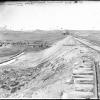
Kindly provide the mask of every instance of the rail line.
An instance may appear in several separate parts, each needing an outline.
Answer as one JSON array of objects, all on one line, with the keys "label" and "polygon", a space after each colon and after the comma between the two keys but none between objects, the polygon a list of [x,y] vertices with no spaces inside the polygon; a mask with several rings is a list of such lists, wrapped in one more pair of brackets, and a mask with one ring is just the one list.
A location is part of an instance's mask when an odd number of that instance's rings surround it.
[{"label": "rail line", "polygon": [[[99,85],[98,85],[99,83],[98,83],[98,74],[99,74],[98,69],[99,69],[99,63],[98,62],[95,62],[95,65],[93,69],[94,70],[94,81],[95,81],[94,89],[95,88],[95,99],[99,99],[99,92],[98,89],[99,87],[98,87]],[[71,36],[74,37],[77,41],[79,41],[81,44],[85,45],[90,48],[95,50],[100,53],[100,51],[98,49],[95,49],[95,48],[87,44],[84,43],[82,41],[85,41],[85,39],[83,39],[77,36],[77,37],[76,36]],[[98,47],[99,49],[100,47],[96,46],[95,47]],[[81,41],[81,40],[83,40]],[[78,37],[78,38],[77,37]],[[87,42],[87,41],[86,41]],[[91,43],[91,42],[90,43]],[[94,45],[93,45],[94,46]]]}]

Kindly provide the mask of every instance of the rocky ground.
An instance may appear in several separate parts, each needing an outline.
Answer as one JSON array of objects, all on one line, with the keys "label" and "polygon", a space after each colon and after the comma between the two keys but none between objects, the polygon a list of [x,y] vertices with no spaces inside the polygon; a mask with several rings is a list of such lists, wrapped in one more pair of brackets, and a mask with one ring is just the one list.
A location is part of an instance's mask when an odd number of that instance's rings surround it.
[{"label": "rocky ground", "polygon": [[[65,99],[72,98],[76,99],[78,98],[82,99],[82,98],[86,99],[91,98],[99,98],[98,91],[99,88],[97,83],[98,77],[97,69],[95,68],[99,67],[99,53],[96,51],[90,48],[86,45],[77,40],[73,37],[69,36],[64,39],[54,44],[49,48],[45,50],[40,53],[41,57],[39,58],[40,60],[38,61],[36,65],[35,62],[32,63],[33,60],[26,56],[23,61],[22,57],[17,58],[17,61],[14,62],[5,66],[1,66],[0,77],[0,98],[49,98],[56,98]],[[25,59],[28,60],[26,66],[29,65],[29,67],[25,67],[21,66],[21,63],[25,63]],[[18,66],[19,64],[18,68],[13,66]],[[35,59],[34,57],[33,55],[33,59]],[[30,65],[30,61],[31,59],[31,63]]]}]

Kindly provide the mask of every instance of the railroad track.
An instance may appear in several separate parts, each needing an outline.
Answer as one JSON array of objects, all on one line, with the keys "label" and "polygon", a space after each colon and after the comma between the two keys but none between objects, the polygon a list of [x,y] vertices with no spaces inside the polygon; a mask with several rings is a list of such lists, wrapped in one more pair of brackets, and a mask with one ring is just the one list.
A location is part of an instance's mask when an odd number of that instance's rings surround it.
[{"label": "railroad track", "polygon": [[[74,66],[72,76],[74,82],[73,87],[73,92],[70,94],[74,96],[73,98],[78,98],[93,99],[91,98],[95,99],[99,99],[99,94],[98,87],[99,89],[98,84],[98,77],[99,71],[98,73],[99,66],[99,62],[96,62],[94,58],[94,60],[90,60],[89,58],[85,58],[86,62],[87,63],[83,63],[84,61],[83,59],[82,63],[76,66]],[[76,39],[81,43],[89,47],[89,45],[86,44],[80,41],[78,37],[78,40],[75,36],[75,40]],[[90,47],[91,48],[95,50],[95,48]],[[96,50],[96,51],[100,52],[97,50]]]},{"label": "railroad track", "polygon": [[73,67],[72,75],[73,83],[73,89],[70,95],[72,95],[74,99],[75,98],[79,98],[82,99],[80,98],[84,99],[82,98],[87,99],[97,99],[99,98],[98,95],[97,79],[96,66],[97,68],[95,61],[91,61],[91,59],[89,58],[83,58],[86,59],[81,61],[83,62],[79,63]]}]

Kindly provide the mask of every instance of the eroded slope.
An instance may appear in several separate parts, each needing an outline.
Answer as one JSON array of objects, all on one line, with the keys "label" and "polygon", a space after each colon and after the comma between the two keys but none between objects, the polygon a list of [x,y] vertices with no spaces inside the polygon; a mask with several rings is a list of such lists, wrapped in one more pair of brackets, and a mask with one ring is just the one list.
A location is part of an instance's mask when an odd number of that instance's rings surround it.
[{"label": "eroded slope", "polygon": [[[98,53],[90,48],[82,44],[74,38],[72,36],[68,36],[68,37],[56,43],[50,48],[46,49],[47,50],[42,51],[41,57],[39,59],[39,63],[38,61],[36,65],[35,62],[34,62],[30,64],[31,59],[27,58],[29,59],[29,62],[27,62],[26,66],[29,65],[28,67],[22,68],[20,64],[24,62],[19,57],[18,61],[8,65],[9,66],[5,66],[1,67],[2,69],[2,71],[0,73],[0,90],[1,88],[0,97],[3,98],[97,98],[97,90],[95,90],[96,86],[95,73],[95,66],[98,61],[99,57]],[[14,65],[19,65],[19,68],[15,68]]]}]

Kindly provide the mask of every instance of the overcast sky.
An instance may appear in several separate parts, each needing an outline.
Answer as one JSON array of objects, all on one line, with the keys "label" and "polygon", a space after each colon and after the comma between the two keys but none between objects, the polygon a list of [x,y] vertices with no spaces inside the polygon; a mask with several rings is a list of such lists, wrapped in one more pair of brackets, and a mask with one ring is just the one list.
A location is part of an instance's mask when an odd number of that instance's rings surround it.
[{"label": "overcast sky", "polygon": [[43,4],[37,3],[32,5],[26,4],[22,5],[24,6],[12,5],[0,5],[0,27],[7,26],[7,28],[17,30],[23,29],[24,30],[31,30],[40,29],[44,30],[62,29],[85,30],[100,30],[100,2],[86,2],[82,3],[62,3],[41,3]]}]

